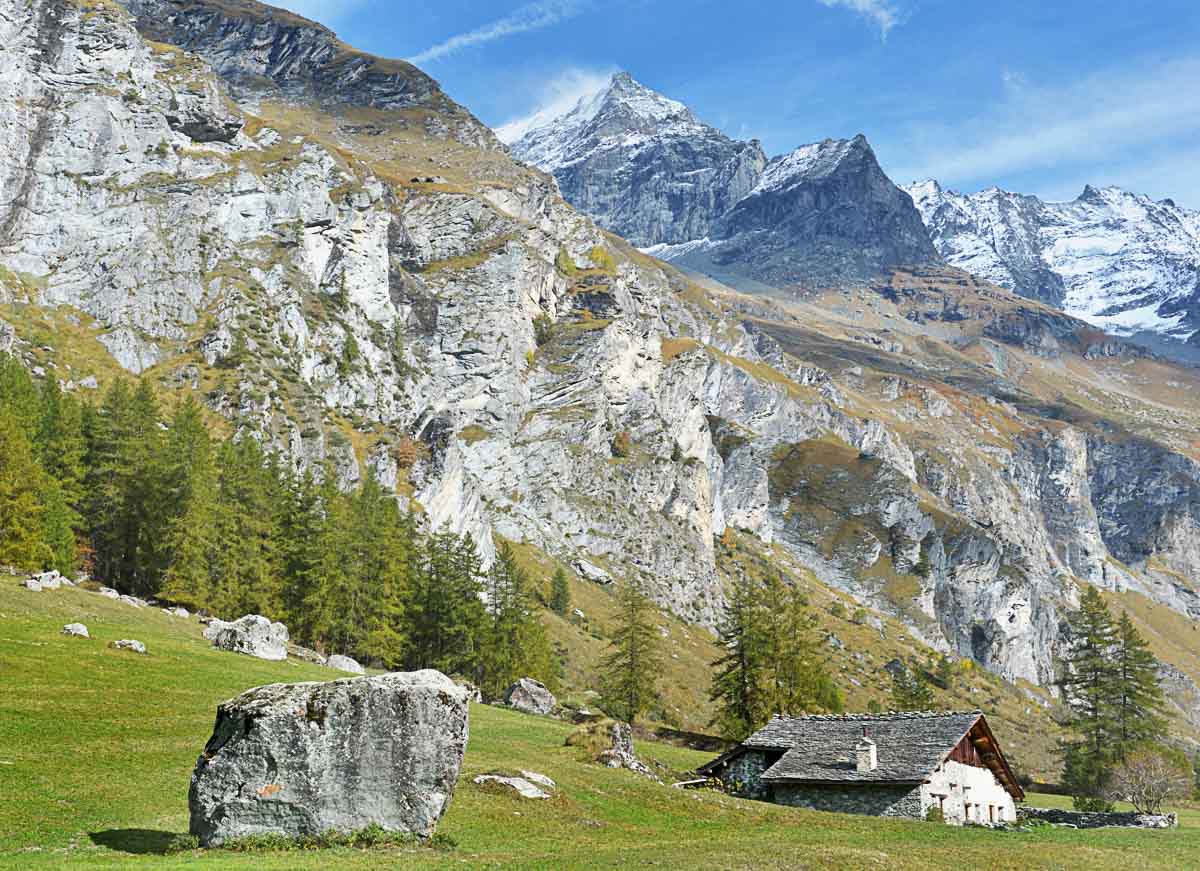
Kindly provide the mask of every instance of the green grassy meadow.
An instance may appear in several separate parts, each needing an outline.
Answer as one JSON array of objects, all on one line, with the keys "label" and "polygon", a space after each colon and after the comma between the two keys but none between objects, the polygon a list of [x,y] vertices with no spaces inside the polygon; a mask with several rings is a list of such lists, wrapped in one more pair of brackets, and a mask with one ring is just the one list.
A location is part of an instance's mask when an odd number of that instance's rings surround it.
[{"label": "green grassy meadow", "polygon": [[[187,829],[187,788],[192,765],[210,734],[216,703],[259,683],[334,678],[330,670],[297,662],[270,663],[210,649],[196,621],[178,620],[153,609],[139,610],[77,589],[31,593],[0,576],[0,869],[220,868],[225,869],[517,868],[872,869],[1168,869],[1200,868],[1200,813],[1184,811],[1181,829],[1167,832],[1047,830],[1024,834],[809,812],[661,786],[632,773],[601,768],[564,743],[571,725],[478,705],[471,710],[471,737],[459,790],[438,831],[456,842],[446,851],[420,847],[257,853],[203,851],[163,854],[174,837]],[[559,782],[558,795],[546,802],[523,801],[471,784],[473,775],[497,768],[538,770]],[[671,772],[686,772],[708,756],[666,745],[641,743],[638,752]],[[110,640],[133,637],[147,643],[148,657],[109,649]],[[64,623],[85,622],[93,637],[88,641],[58,634]],[[1050,804],[1063,799],[1038,796],[1033,803]]]}]

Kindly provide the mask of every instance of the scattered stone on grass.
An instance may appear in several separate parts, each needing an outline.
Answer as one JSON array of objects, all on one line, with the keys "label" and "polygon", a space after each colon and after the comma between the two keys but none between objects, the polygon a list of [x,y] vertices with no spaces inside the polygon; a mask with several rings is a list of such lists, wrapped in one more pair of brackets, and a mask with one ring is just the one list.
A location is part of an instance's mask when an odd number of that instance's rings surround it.
[{"label": "scattered stone on grass", "polygon": [[21,584],[28,590],[34,592],[42,592],[43,588],[40,582],[33,578],[27,578]]},{"label": "scattered stone on grass", "polygon": [[112,642],[110,646],[116,649],[123,650],[127,650],[139,654],[146,654],[147,651],[145,645],[140,641],[132,639],[123,639]]},{"label": "scattered stone on grass", "polygon": [[534,679],[526,677],[519,680],[508,688],[504,693],[503,700],[505,705],[524,713],[542,715],[551,715],[557,707],[557,700],[542,683]]},{"label": "scattered stone on grass", "polygon": [[212,642],[216,648],[244,654],[268,660],[283,660],[287,658],[289,633],[282,623],[273,623],[261,615],[247,615],[236,621],[230,622],[212,619],[204,632],[204,637]]},{"label": "scattered stone on grass", "polygon": [[362,675],[366,673],[364,667],[351,657],[339,654],[334,654],[326,660],[325,665],[330,668],[344,672]]},{"label": "scattered stone on grass", "polygon": [[76,637],[89,638],[90,636],[87,627],[81,623],[72,623],[64,626],[60,634]]},{"label": "scattered stone on grass", "polygon": [[298,837],[331,831],[357,831],[371,825],[424,838],[432,835],[454,792],[469,733],[466,693],[438,671],[427,670],[316,683],[277,684],[255,688],[219,706],[214,731],[196,765],[189,792],[190,830],[204,846],[218,846],[231,839],[270,834]]},{"label": "scattered stone on grass", "polygon": [[524,778],[539,785],[552,789],[556,789],[556,783],[552,779],[545,775],[527,770],[521,770],[520,774]]},{"label": "scattered stone on grass", "polygon": [[493,783],[512,790],[524,799],[550,799],[551,795],[529,780],[523,777],[513,777],[496,774],[482,774],[475,777],[473,782],[478,785]]}]

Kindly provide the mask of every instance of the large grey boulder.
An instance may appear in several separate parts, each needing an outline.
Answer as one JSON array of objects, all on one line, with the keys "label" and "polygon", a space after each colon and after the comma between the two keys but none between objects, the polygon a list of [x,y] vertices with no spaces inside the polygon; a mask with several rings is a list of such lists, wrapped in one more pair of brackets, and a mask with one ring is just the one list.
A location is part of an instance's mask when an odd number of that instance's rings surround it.
[{"label": "large grey boulder", "polygon": [[288,629],[281,623],[273,623],[261,615],[247,615],[232,623],[213,619],[204,630],[204,637],[212,642],[214,647],[269,660],[283,660],[287,659]]},{"label": "large grey boulder", "polygon": [[524,713],[543,715],[551,715],[557,707],[557,700],[543,684],[531,678],[522,678],[507,689],[503,698],[504,704]]},{"label": "large grey boulder", "polygon": [[237,837],[268,833],[297,836],[333,830],[350,832],[375,824],[387,830],[429,837],[448,805],[456,785],[468,737],[467,693],[439,672],[428,670],[317,683],[277,684],[256,688],[218,706],[215,729],[196,765],[189,792],[190,830],[204,846],[215,846]]},{"label": "large grey boulder", "polygon": [[365,668],[351,657],[339,654],[331,655],[326,661],[325,665],[330,668],[341,671],[361,675],[365,674]]}]

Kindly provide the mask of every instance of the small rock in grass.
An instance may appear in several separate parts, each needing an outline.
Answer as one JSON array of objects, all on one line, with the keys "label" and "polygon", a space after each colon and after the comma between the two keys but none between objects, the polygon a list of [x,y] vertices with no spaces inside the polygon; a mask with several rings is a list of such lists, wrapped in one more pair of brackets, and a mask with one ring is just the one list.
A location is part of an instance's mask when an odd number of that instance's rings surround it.
[{"label": "small rock in grass", "polygon": [[190,614],[186,608],[180,607],[173,607],[169,608],[163,608],[163,611],[170,616],[178,617],[184,619],[190,618]]},{"label": "small rock in grass", "polygon": [[531,678],[522,678],[507,689],[503,697],[504,704],[524,713],[543,715],[551,715],[557,706],[557,700],[541,682]]},{"label": "small rock in grass", "polygon": [[62,630],[61,634],[75,637],[88,638],[90,637],[87,627],[83,624],[79,623],[72,623],[64,626]]},{"label": "small rock in grass", "polygon": [[147,606],[147,602],[137,597],[126,595],[120,595],[118,600],[132,607],[139,608],[143,608]]},{"label": "small rock in grass", "polygon": [[56,590],[60,588],[64,580],[58,571],[52,570],[36,575],[34,575],[32,579],[38,582],[43,590]]},{"label": "small rock in grass", "polygon": [[325,663],[327,667],[345,672],[362,675],[366,673],[362,665],[352,658],[344,655],[336,654],[329,657]]},{"label": "small rock in grass", "polygon": [[552,789],[556,788],[555,782],[547,776],[542,774],[525,770],[521,770],[522,777],[539,785]]},{"label": "small rock in grass", "polygon": [[210,622],[204,632],[204,637],[212,642],[214,647],[263,659],[279,661],[287,659],[289,634],[287,628],[281,623],[273,623],[261,615],[247,615],[234,622],[227,622],[215,619]]},{"label": "small rock in grass", "polygon": [[98,592],[98,594],[104,597],[115,600],[120,599],[120,595],[116,590],[109,587],[104,587],[102,586]]},{"label": "small rock in grass", "polygon": [[123,639],[111,643],[111,647],[122,650],[128,650],[138,654],[146,654],[146,648],[143,643],[137,640],[129,639]]},{"label": "small rock in grass", "polygon": [[28,590],[34,592],[42,592],[43,588],[40,582],[33,578],[29,578],[23,581],[23,586]]},{"label": "small rock in grass", "polygon": [[509,777],[501,775],[483,774],[475,777],[473,782],[478,785],[493,783],[511,789],[523,798],[530,799],[549,799],[551,796],[529,780],[521,777]]}]

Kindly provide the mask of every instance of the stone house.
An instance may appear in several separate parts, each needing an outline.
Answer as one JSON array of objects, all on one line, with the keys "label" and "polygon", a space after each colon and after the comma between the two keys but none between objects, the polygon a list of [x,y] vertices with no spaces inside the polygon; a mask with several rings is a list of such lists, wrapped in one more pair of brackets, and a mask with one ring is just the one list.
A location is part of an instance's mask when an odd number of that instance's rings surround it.
[{"label": "stone house", "polygon": [[983,714],[979,710],[968,712],[913,712],[833,716],[777,717],[737,747],[698,769],[701,774],[719,778],[742,796],[817,810],[924,819],[932,808],[940,808],[947,823],[992,825],[1016,820],[1016,804],[1025,796]]}]

